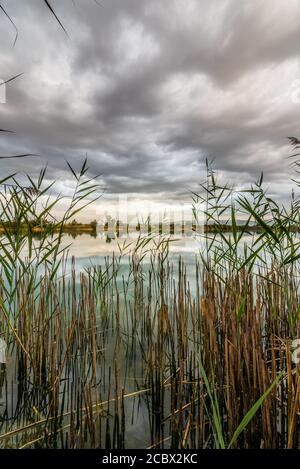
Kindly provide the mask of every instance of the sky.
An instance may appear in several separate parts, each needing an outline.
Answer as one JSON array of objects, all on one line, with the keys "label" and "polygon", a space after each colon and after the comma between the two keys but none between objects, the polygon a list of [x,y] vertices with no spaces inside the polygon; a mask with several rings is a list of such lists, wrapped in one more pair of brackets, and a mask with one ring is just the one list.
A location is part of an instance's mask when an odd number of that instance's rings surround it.
[{"label": "sky", "polygon": [[[262,171],[271,195],[283,200],[289,194],[291,170],[288,157],[292,153],[286,137],[300,135],[299,123],[300,111],[300,4],[298,0],[152,0],[60,0],[51,2],[67,32],[67,36],[40,0],[1,0],[0,4],[5,8],[18,29],[18,38],[14,46],[15,30],[4,14],[0,14],[0,49],[1,63],[0,78],[4,80],[23,72],[21,77],[6,85],[6,102],[0,105],[0,127],[15,132],[0,135],[0,156],[28,153],[39,155],[20,160],[1,160],[1,174],[8,174],[12,171],[34,175],[47,163],[47,178],[57,180],[57,191],[69,194],[74,183],[67,167],[66,160],[78,169],[87,154],[91,175],[101,174],[101,183],[105,189],[101,204],[109,210],[110,204],[114,204],[119,194],[127,196],[137,210],[151,203],[161,208],[168,202],[177,206],[190,200],[190,191],[197,189],[204,176],[204,159],[212,161],[221,181],[228,181],[243,188],[257,179]],[[92,208],[84,214],[86,218],[93,216]]]}]

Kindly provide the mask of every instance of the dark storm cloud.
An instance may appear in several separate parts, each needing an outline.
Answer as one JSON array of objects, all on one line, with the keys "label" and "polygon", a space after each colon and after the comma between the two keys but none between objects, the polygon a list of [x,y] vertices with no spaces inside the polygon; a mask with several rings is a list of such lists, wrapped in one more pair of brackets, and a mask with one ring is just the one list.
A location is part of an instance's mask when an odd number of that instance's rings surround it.
[{"label": "dark storm cloud", "polygon": [[39,0],[3,2],[19,29],[19,39],[12,49],[13,32],[5,18],[1,16],[1,37],[0,48],[3,79],[23,71],[25,75],[8,86],[6,104],[1,106],[1,127],[11,128],[16,134],[1,135],[0,154],[31,152],[42,155],[34,160],[10,161],[2,171],[7,173],[15,168],[32,171],[48,161],[49,177],[67,178],[65,159],[78,165],[87,152],[92,172],[103,174],[108,190],[115,192],[167,193],[174,198],[201,180],[204,157],[214,159],[216,165],[227,177],[240,183],[257,177],[260,171],[264,171],[268,181],[281,182],[288,171],[286,136],[299,134],[298,126],[300,106],[290,98],[293,82],[300,77],[298,54],[300,39],[300,6],[297,0],[245,0],[241,2],[227,0],[171,0],[167,2],[156,0],[103,0],[98,3],[85,0],[54,2],[58,13],[69,33],[69,40]]}]

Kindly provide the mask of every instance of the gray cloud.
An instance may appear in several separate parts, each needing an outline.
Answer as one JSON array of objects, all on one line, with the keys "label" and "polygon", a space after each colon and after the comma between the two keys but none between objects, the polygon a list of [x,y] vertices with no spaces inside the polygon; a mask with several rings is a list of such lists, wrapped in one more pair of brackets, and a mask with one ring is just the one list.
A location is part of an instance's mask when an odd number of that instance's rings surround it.
[{"label": "gray cloud", "polygon": [[65,159],[78,165],[87,152],[92,172],[102,173],[108,189],[112,192],[150,193],[154,197],[162,193],[169,197],[178,198],[202,179],[204,157],[214,159],[216,165],[228,178],[240,183],[256,178],[260,171],[265,171],[267,180],[278,186],[288,176],[289,170],[286,159],[289,149],[285,140],[288,135],[299,135],[298,127],[300,106],[291,100],[293,81],[300,78],[298,51],[300,39],[300,6],[297,0],[245,0],[241,2],[230,0],[171,0],[167,3],[156,0],[102,0],[98,6],[94,1],[57,2],[57,12],[69,33],[69,40],[40,2],[11,0],[3,2],[19,29],[19,39],[12,49],[13,32],[5,18],[1,16],[1,35],[2,79],[24,71],[24,76],[7,87],[7,104],[1,106],[1,127],[11,128],[16,134],[1,135],[0,154],[12,154],[20,151],[38,153],[40,158],[9,162],[1,171],[7,173],[12,170],[33,171],[47,162],[49,167],[49,177],[67,178]]}]

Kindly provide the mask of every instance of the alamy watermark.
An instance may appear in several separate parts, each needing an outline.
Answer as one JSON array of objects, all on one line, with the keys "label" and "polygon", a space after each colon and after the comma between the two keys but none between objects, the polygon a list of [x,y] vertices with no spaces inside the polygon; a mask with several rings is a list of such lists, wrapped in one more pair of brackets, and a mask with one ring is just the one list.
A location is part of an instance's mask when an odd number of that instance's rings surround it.
[{"label": "alamy watermark", "polygon": [[6,364],[7,360],[7,344],[5,340],[0,337],[0,366]]},{"label": "alamy watermark", "polygon": [[0,104],[6,104],[6,82],[0,78]]},{"label": "alamy watermark", "polygon": [[294,364],[299,364],[300,362],[300,339],[296,339],[291,342],[292,360]]},{"label": "alamy watermark", "polygon": [[289,93],[291,101],[295,104],[300,104],[300,78],[293,80],[290,91],[290,93]]},{"label": "alamy watermark", "polygon": [[128,238],[136,231],[169,235],[176,235],[176,239],[185,233],[202,231],[205,221],[203,216],[204,212],[204,208],[201,203],[195,204],[180,202],[173,204],[166,202],[158,207],[156,204],[148,200],[139,200],[137,205],[142,206],[142,213],[136,205],[137,203],[136,199],[129,200],[128,194],[119,194],[113,201],[109,211],[103,211],[102,205],[96,206],[96,219],[98,232],[104,232],[121,234],[125,232]]}]

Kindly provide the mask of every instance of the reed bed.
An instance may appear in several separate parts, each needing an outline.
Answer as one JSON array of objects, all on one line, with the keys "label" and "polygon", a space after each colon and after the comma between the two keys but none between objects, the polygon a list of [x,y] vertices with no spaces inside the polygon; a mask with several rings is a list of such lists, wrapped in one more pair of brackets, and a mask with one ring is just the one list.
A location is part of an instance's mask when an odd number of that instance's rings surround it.
[{"label": "reed bed", "polygon": [[5,332],[9,346],[9,359],[2,392],[4,397],[1,406],[0,447],[37,448],[126,448],[130,447],[155,448],[299,448],[299,394],[300,390],[299,367],[292,364],[290,341],[299,335],[299,299],[297,282],[289,277],[282,278],[280,271],[273,271],[270,277],[256,276],[244,269],[237,274],[204,270],[202,265],[196,262],[196,278],[191,282],[182,259],[173,267],[166,256],[151,254],[149,263],[140,262],[136,255],[129,260],[130,268],[127,277],[117,272],[116,260],[107,260],[106,266],[92,268],[79,275],[73,260],[71,274],[52,279],[44,272],[36,289],[29,289],[27,276],[22,274],[17,282],[15,312],[12,331],[3,318],[1,328]]},{"label": "reed bed", "polygon": [[[68,260],[68,250],[62,247],[63,228],[83,209],[98,199],[99,185],[89,175],[86,160],[78,173],[69,165],[75,184],[69,207],[61,221],[56,220],[53,211],[63,197],[50,195],[54,183],[46,184],[46,170],[42,170],[36,183],[28,176],[29,187],[24,187],[14,175],[1,181],[4,190],[0,192],[1,218],[6,231],[0,238],[0,337],[8,345],[8,362],[0,371],[0,448],[7,448],[290,448],[299,448],[300,387],[298,354],[293,351],[294,340],[300,338],[299,280],[300,241],[294,227],[300,225],[300,203],[293,192],[290,208],[281,207],[263,190],[263,177],[253,186],[238,193],[229,187],[219,185],[214,172],[207,165],[207,178],[193,198],[194,225],[200,228],[199,205],[205,220],[221,228],[212,233],[199,229],[194,235],[202,237],[195,262],[187,268],[181,258],[173,264],[169,257],[169,240],[157,234],[140,235],[134,243],[125,241],[118,255],[106,259],[105,264],[77,272],[76,259]],[[25,224],[46,227],[36,240],[33,232],[17,229]],[[223,229],[225,213],[230,230]],[[243,225],[238,228],[237,219],[243,217]],[[253,233],[253,225],[259,226],[258,234]]]}]

